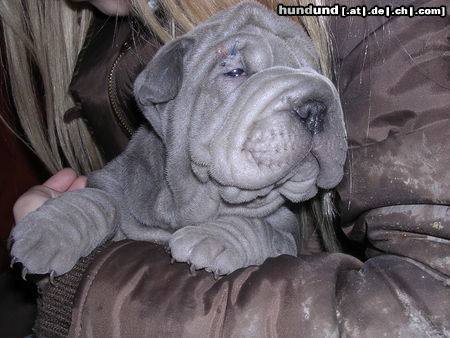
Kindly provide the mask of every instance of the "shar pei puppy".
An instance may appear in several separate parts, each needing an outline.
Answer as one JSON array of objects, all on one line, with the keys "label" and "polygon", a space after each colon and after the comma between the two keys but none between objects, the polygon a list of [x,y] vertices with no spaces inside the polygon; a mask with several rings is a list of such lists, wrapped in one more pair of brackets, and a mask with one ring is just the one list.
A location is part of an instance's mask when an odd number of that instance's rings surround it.
[{"label": "shar pei puppy", "polygon": [[305,201],[315,196],[319,188],[331,189],[342,179],[346,148],[343,117],[337,91],[331,82],[320,73],[317,54],[310,39],[301,26],[290,19],[280,17],[257,3],[246,2],[222,12],[190,32],[165,45],[137,78],[134,89],[136,100],[151,125],[142,127],[136,132],[125,151],[103,169],[92,173],[88,178],[87,188],[66,193],[45,203],[41,208],[25,217],[12,231],[12,257],[24,265],[24,273],[60,275],[70,270],[79,259],[107,240],[129,239],[150,241],[168,245],[174,260],[190,263],[192,268],[227,274],[239,268],[261,263],[268,257],[297,254],[296,236],[299,226],[296,216],[289,207],[290,203]]}]

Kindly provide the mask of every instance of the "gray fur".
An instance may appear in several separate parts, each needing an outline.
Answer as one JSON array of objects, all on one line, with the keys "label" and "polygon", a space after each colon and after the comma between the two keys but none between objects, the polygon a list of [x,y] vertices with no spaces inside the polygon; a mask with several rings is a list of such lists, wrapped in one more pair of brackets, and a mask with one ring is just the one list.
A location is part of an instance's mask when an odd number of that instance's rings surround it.
[{"label": "gray fur", "polygon": [[[78,258],[85,255],[108,238],[144,240],[167,244],[175,260],[190,263],[196,268],[226,274],[245,266],[262,263],[266,258],[283,254],[296,255],[295,235],[298,230],[297,217],[284,205],[287,200],[300,202],[314,197],[319,188],[330,189],[342,179],[346,148],[343,118],[337,92],[331,82],[319,73],[317,55],[310,40],[301,26],[288,19],[279,17],[259,4],[248,2],[224,11],[187,34],[164,46],[135,81],[135,94],[137,101],[153,129],[142,127],[133,137],[126,151],[104,168],[90,175],[87,189],[68,193],[48,202],[17,225],[12,234],[14,241],[11,253],[32,273],[46,273],[52,270],[61,275],[71,269]],[[305,115],[304,105],[327,108],[322,122]],[[232,77],[223,74],[238,68],[246,70],[244,75]]]}]

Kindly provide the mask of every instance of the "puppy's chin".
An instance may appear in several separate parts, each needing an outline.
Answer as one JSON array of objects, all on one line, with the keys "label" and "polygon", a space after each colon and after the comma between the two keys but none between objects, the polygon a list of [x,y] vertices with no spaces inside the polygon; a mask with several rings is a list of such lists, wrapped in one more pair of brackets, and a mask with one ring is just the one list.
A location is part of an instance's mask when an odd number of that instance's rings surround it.
[{"label": "puppy's chin", "polygon": [[[216,182],[219,187],[219,192],[222,199],[228,203],[233,204],[238,204],[245,203],[251,205],[255,203],[260,204],[271,203],[275,196],[283,196],[284,198],[294,202],[299,202],[307,200],[315,196],[318,190],[316,183],[320,171],[317,159],[309,152],[303,160],[294,167],[285,175],[278,180],[272,183],[260,188],[251,189],[245,188],[239,185],[222,186]],[[266,201],[267,198],[271,201]]]}]

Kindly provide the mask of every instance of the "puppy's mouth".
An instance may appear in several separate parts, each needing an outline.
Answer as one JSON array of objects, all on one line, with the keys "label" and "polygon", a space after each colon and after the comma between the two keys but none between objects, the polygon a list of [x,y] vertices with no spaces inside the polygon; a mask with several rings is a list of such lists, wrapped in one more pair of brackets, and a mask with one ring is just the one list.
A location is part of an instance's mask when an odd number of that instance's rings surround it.
[{"label": "puppy's mouth", "polygon": [[285,111],[283,112],[278,112],[271,116],[256,121],[251,127],[248,135],[242,149],[248,161],[253,162],[262,171],[269,170],[273,171],[282,170],[303,159],[311,149],[312,137],[303,123],[298,116],[291,112]]},{"label": "puppy's mouth", "polygon": [[273,112],[268,116],[263,117],[252,124],[242,150],[246,154],[248,160],[253,160],[260,169],[281,170],[285,167],[291,166],[304,158],[311,150],[313,136],[319,133],[323,130],[323,125],[326,112],[326,105],[319,101],[310,100],[300,105],[290,102],[288,103],[289,109]]},{"label": "puppy's mouth", "polygon": [[[248,126],[245,140],[241,145],[241,154],[234,163],[235,172],[246,172],[248,177],[253,176],[261,186],[255,185],[246,187],[242,189],[238,186],[222,186],[220,192],[223,199],[232,204],[247,203],[247,208],[256,209],[262,206],[276,204],[282,201],[278,193],[273,194],[275,190],[293,200],[312,197],[316,192],[314,184],[319,169],[317,160],[313,154],[313,144],[314,136],[322,131],[324,118],[327,110],[325,105],[316,101],[310,101],[304,102],[300,105],[291,104],[288,100],[283,100],[279,104],[275,104],[260,114],[259,118]],[[288,183],[295,176],[294,183]],[[302,195],[298,199],[297,195]],[[292,195],[291,188],[294,192]]]}]

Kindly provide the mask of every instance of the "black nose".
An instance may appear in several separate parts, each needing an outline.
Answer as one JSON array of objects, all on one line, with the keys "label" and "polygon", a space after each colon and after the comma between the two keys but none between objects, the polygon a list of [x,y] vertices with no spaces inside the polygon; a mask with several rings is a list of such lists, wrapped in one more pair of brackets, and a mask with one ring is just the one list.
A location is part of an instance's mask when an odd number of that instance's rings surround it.
[{"label": "black nose", "polygon": [[314,100],[309,100],[297,107],[296,107],[295,111],[306,125],[307,129],[314,135],[322,131],[323,131],[323,126],[325,117],[327,110],[327,106],[323,102]]}]

